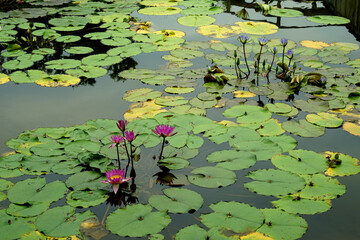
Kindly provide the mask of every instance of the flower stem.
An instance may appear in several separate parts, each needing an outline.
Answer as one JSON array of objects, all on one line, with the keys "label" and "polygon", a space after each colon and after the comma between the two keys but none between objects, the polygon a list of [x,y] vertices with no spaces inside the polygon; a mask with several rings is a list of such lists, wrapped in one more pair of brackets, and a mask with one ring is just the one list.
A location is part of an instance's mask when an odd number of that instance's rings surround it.
[{"label": "flower stem", "polygon": [[121,169],[120,162],[120,158],[119,153],[118,144],[116,145],[117,159],[118,165],[118,169]]},{"label": "flower stem", "polygon": [[250,74],[250,69],[248,65],[247,58],[246,57],[245,44],[243,44],[243,50],[244,58],[248,71],[247,78]]},{"label": "flower stem", "polygon": [[162,158],[163,151],[165,143],[165,137],[163,137],[163,140],[160,154],[159,156],[159,160],[163,159]]},{"label": "flower stem", "polygon": [[283,47],[282,60],[283,73],[284,71],[285,73],[284,62],[285,48],[285,46],[283,46]]},{"label": "flower stem", "polygon": [[260,49],[259,54],[257,61],[257,67],[256,71],[259,75],[260,71],[260,60],[262,51],[263,45],[260,45]]}]

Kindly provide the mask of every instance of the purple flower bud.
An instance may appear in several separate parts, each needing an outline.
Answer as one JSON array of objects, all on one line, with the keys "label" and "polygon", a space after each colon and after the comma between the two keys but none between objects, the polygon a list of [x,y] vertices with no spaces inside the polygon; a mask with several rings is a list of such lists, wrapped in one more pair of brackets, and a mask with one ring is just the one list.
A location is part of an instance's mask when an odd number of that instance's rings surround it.
[{"label": "purple flower bud", "polygon": [[292,57],[293,55],[293,51],[291,49],[287,51],[287,55]]},{"label": "purple flower bud", "polygon": [[282,46],[286,46],[288,43],[288,39],[284,38],[283,37],[280,41]]},{"label": "purple flower bud", "polygon": [[268,39],[264,38],[258,38],[259,44],[262,46],[266,45],[268,41]]},{"label": "purple flower bud", "polygon": [[245,44],[245,42],[246,44],[249,39],[249,37],[245,35],[240,35],[240,39],[241,43]]},{"label": "purple flower bud", "polygon": [[276,54],[277,52],[277,50],[275,46],[273,49],[273,53]]},{"label": "purple flower bud", "polygon": [[326,77],[322,76],[321,77],[321,82],[324,83],[326,82]]}]

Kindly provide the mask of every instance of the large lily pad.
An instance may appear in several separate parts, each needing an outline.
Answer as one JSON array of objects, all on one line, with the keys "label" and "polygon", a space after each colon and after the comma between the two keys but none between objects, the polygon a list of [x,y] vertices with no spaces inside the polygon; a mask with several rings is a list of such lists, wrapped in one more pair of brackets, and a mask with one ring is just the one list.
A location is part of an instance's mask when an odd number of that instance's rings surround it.
[{"label": "large lily pad", "polygon": [[230,117],[230,118],[234,117],[238,117],[236,122],[243,123],[250,123],[263,122],[271,118],[271,114],[267,109],[256,106],[250,105],[238,105],[230,108],[224,111],[223,114],[226,117]]},{"label": "large lily pad", "polygon": [[201,240],[206,240],[207,238],[207,231],[201,228],[198,225],[194,224],[196,225],[191,225],[181,229],[177,232],[175,236],[175,240],[190,240],[194,239]]},{"label": "large lily pad", "polygon": [[223,168],[217,167],[201,167],[193,170],[190,172],[194,175],[188,175],[188,180],[193,184],[203,187],[209,188],[213,188],[224,187],[233,184],[236,180],[236,174],[233,172],[229,170]]},{"label": "large lily pad", "polygon": [[222,167],[231,170],[239,170],[243,169],[248,168],[255,164],[256,160],[256,156],[254,154],[245,152],[240,152],[233,150],[224,150],[220,151],[214,152],[207,156],[207,161],[211,162],[215,162],[219,164],[215,165],[218,167]]},{"label": "large lily pad", "polygon": [[216,20],[215,18],[208,16],[198,16],[193,15],[189,16],[184,16],[177,19],[178,22],[183,25],[188,26],[197,27],[202,26],[209,25],[215,22]]},{"label": "large lily pad", "polygon": [[272,202],[274,206],[285,211],[286,212],[296,214],[300,213],[301,214],[313,214],[320,213],[328,211],[331,207],[331,201],[329,200],[321,200],[305,199],[299,197],[299,196],[289,195],[291,196],[286,196],[278,200]]},{"label": "large lily pad", "polygon": [[329,15],[314,15],[316,16],[307,17],[307,20],[312,22],[324,24],[338,25],[339,24],[346,24],[350,23],[350,20],[344,17]]},{"label": "large lily pad", "polygon": [[166,210],[171,213],[183,213],[192,212],[197,210],[201,207],[203,203],[203,199],[199,193],[187,189],[179,188],[168,188],[163,190],[164,195],[152,195],[149,199],[149,204],[151,205],[160,211]]},{"label": "large lily pad", "polygon": [[203,214],[200,216],[201,222],[210,228],[215,227],[222,227],[230,229],[235,232],[239,233],[243,233],[249,231],[255,230],[263,224],[264,217],[260,210],[247,204],[235,202],[219,202],[215,204],[211,204],[210,207],[215,213]]},{"label": "large lily pad", "polygon": [[262,233],[275,239],[288,240],[293,240],[300,238],[306,231],[308,226],[305,220],[299,216],[292,214],[276,209],[263,209],[262,211],[265,217],[265,223],[257,231]]},{"label": "large lily pad", "polygon": [[336,115],[328,113],[320,112],[316,113],[318,114],[309,114],[306,116],[306,120],[311,123],[321,126],[329,128],[334,128],[339,127],[342,125],[343,121],[343,119],[337,117]]},{"label": "large lily pad", "polygon": [[301,176],[286,171],[275,169],[261,169],[259,170],[251,172],[246,176],[256,181],[245,183],[244,186],[250,190],[259,194],[277,196],[284,196],[293,193],[297,192],[305,187],[305,181]]},{"label": "large lily pad", "polygon": [[226,26],[220,26],[213,24],[211,25],[200,26],[196,31],[200,34],[211,37],[216,38],[226,38],[234,36],[240,33],[239,32],[238,30],[235,30]]},{"label": "large lily pad", "polygon": [[317,126],[312,124],[308,122],[304,119],[300,119],[299,122],[298,122],[294,120],[287,121],[282,123],[282,128],[287,131],[294,134],[304,137],[318,137],[324,134],[325,132],[325,128],[323,127]]},{"label": "large lily pad", "polygon": [[271,8],[269,12],[267,12],[271,15],[281,17],[300,17],[304,15],[302,12],[294,9],[275,8]]},{"label": "large lily pad", "polygon": [[234,28],[241,33],[244,33],[258,35],[266,35],[275,33],[278,31],[278,27],[275,25],[270,23],[262,22],[256,22],[249,21],[245,22],[236,22],[234,23],[239,26],[234,27]]},{"label": "large lily pad", "polygon": [[326,175],[333,176],[345,176],[349,175],[358,174],[360,171],[359,160],[349,155],[344,154],[340,153],[336,153],[327,151],[326,153],[325,153],[328,160],[328,163],[329,167],[325,173]]},{"label": "large lily pad", "polygon": [[33,223],[32,224],[32,219],[14,217],[6,214],[6,209],[1,209],[0,212],[0,229],[2,233],[1,239],[8,240],[16,239],[20,238],[23,234],[28,233],[36,229],[35,228],[35,227]]},{"label": "large lily pad", "polygon": [[138,204],[134,205],[128,205],[127,207],[118,209],[113,212],[107,217],[106,221],[106,225],[108,229],[112,232],[121,236],[137,237],[141,237],[145,236],[149,234],[155,234],[159,232],[171,222],[171,218],[167,215],[166,211],[152,212],[152,207],[148,205]]},{"label": "large lily pad", "polygon": [[54,75],[50,75],[40,80],[35,80],[35,83],[41,86],[50,87],[56,87],[63,86],[63,87],[75,85],[79,83],[80,82],[80,78],[69,75],[61,74],[58,74]]},{"label": "large lily pad", "polygon": [[299,174],[312,174],[319,173],[325,171],[328,167],[325,156],[321,154],[312,151],[304,150],[289,150],[290,157],[289,155],[277,155],[273,156],[271,160],[274,165],[280,169],[291,172]]},{"label": "large lily pad", "polygon": [[49,210],[40,215],[36,220],[36,228],[40,231],[44,232],[47,236],[54,237],[68,237],[68,236],[80,234],[79,228],[81,223],[85,220],[96,216],[89,211],[79,213],[75,213],[75,208],[68,206],[62,206],[60,207],[56,207]]},{"label": "large lily pad", "polygon": [[66,183],[67,187],[74,190],[87,190],[85,189],[94,190],[101,189],[107,186],[105,184],[100,182],[100,181],[105,179],[105,177],[100,174],[100,173],[92,171],[84,171],[86,172],[81,172],[73,175],[68,178],[65,183]]}]

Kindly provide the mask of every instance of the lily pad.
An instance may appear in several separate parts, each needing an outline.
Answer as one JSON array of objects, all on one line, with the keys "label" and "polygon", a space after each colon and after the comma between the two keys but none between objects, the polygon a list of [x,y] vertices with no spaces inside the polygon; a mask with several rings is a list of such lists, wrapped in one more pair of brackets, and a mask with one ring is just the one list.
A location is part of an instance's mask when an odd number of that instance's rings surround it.
[{"label": "lily pad", "polygon": [[104,178],[100,173],[92,171],[84,171],[86,172],[81,172],[73,175],[68,178],[65,183],[68,188],[75,190],[87,190],[85,189],[94,190],[101,189],[107,186],[99,181],[104,180],[105,176]]},{"label": "lily pad", "polygon": [[10,60],[6,62],[5,61],[2,65],[3,68],[12,70],[21,69],[26,69],[30,67],[34,64],[34,62],[30,60],[21,60],[15,59],[17,60]]},{"label": "lily pad", "polygon": [[181,188],[168,188],[163,190],[164,195],[152,195],[149,199],[149,204],[160,211],[164,211],[165,210],[171,213],[184,213],[197,211],[201,207],[203,203],[203,199],[199,193],[187,189]]},{"label": "lily pad", "polygon": [[[94,54],[96,55],[91,55],[83,58],[81,61],[82,64],[93,66],[107,66],[119,63],[123,60],[122,59],[120,56],[110,56],[106,54]],[[80,65],[79,63],[78,67]],[[75,67],[74,65],[73,67]]]},{"label": "lily pad", "polygon": [[149,7],[141,9],[138,12],[145,15],[172,15],[180,13],[182,9],[176,7],[172,7],[171,6],[167,7]]},{"label": "lily pad", "polygon": [[201,228],[196,224],[195,224],[183,228],[178,231],[175,236],[175,240],[190,240],[194,239],[201,240],[206,240],[207,238],[207,231]]},{"label": "lily pad", "polygon": [[[47,184],[44,178],[41,178],[32,178],[28,179],[18,182],[9,190],[7,195],[10,202],[18,204],[22,204],[29,203],[31,204],[45,202],[52,203],[50,202],[56,201],[63,197],[67,190],[63,182],[59,181],[55,181]],[[28,197],[24,198],[24,193]]]},{"label": "lily pad", "polygon": [[229,170],[223,168],[215,167],[201,167],[193,170],[190,172],[194,175],[189,175],[188,178],[189,182],[196,185],[203,187],[210,188],[215,188],[224,187],[233,184],[236,180],[236,174],[233,172]]},{"label": "lily pad", "polygon": [[178,22],[183,25],[188,26],[197,27],[202,26],[209,25],[215,22],[216,20],[215,18],[208,16],[201,16],[192,15],[188,16],[184,16],[177,19]]},{"label": "lily pad", "polygon": [[170,158],[165,158],[158,161],[158,165],[161,166],[165,167],[171,170],[175,170],[180,169],[187,167],[190,163],[186,160],[178,157],[172,157]]},{"label": "lily pad", "polygon": [[300,192],[300,197],[303,198],[320,200],[329,199],[333,199],[338,197],[345,193],[346,189],[345,185],[340,184],[338,180],[334,178],[327,177],[322,174],[315,174],[313,175],[305,175],[304,177],[306,180],[306,187],[302,190]]},{"label": "lily pad", "polygon": [[70,69],[66,70],[66,73],[73,76],[77,77],[96,78],[106,75],[107,71],[107,70],[101,67],[97,67],[93,66],[81,65],[83,66],[80,66],[76,69]]},{"label": "lily pad", "polygon": [[60,207],[56,207],[49,210],[40,215],[36,220],[36,226],[37,230],[42,231],[46,236],[53,237],[68,237],[68,236],[80,234],[79,228],[81,223],[85,220],[96,216],[89,211],[79,213],[75,213],[75,208],[68,206],[62,206]]},{"label": "lily pad", "polygon": [[264,216],[261,212],[261,210],[246,204],[232,201],[233,202],[219,202],[215,204],[211,204],[209,207],[214,211],[214,213],[204,214],[200,214],[201,222],[205,225],[210,228],[215,227],[222,227],[227,228],[237,233],[243,233],[255,230],[262,225],[264,220]]},{"label": "lily pad", "polygon": [[290,157],[289,155],[277,155],[273,156],[271,160],[274,165],[280,169],[291,172],[299,174],[313,174],[317,173],[324,172],[328,167],[325,156],[321,154],[312,151],[304,150],[289,150]]},{"label": "lily pad", "polygon": [[342,24],[346,24],[350,23],[350,20],[344,17],[329,15],[314,15],[316,16],[307,17],[307,20],[312,22],[324,24],[338,25]]},{"label": "lily pad", "polygon": [[0,76],[0,85],[10,81],[10,79],[8,75],[1,73]]},{"label": "lily pad", "polygon": [[221,7],[213,6],[208,7],[206,6],[199,6],[195,7],[192,7],[184,9],[181,12],[181,14],[188,15],[207,15],[218,14],[223,12],[223,10]]},{"label": "lily pad", "polygon": [[73,46],[67,49],[65,49],[65,51],[71,54],[87,54],[93,52],[93,49],[89,47],[77,46]]},{"label": "lily pad", "polygon": [[262,22],[256,22],[249,21],[245,22],[235,22],[235,23],[237,26],[235,28],[238,32],[243,33],[258,35],[266,35],[275,33],[278,31],[278,27],[275,25],[270,23]]},{"label": "lily pad", "polygon": [[108,197],[107,195],[107,191],[103,190],[96,190],[94,191],[74,191],[69,194],[66,198],[67,198],[67,202],[70,206],[75,207],[89,208],[89,207],[98,205],[104,202],[105,202]]},{"label": "lily pad", "polygon": [[50,203],[48,202],[36,202],[36,203],[29,205],[31,204],[20,205],[11,203],[8,208],[7,211],[8,214],[13,216],[20,217],[33,217],[37,216],[45,211],[50,207]]},{"label": "lily pad", "polygon": [[154,70],[148,69],[128,69],[130,70],[122,71],[119,75],[119,76],[124,78],[131,79],[141,79],[154,77],[156,73]]},{"label": "lily pad", "polygon": [[107,229],[112,232],[118,235],[122,236],[137,237],[141,237],[145,236],[149,234],[155,234],[159,232],[164,228],[171,222],[171,218],[167,215],[166,211],[152,212],[152,207],[148,205],[137,204],[135,205],[129,205],[124,208],[117,209],[113,212],[107,217],[106,222]]},{"label": "lily pad", "polygon": [[288,121],[282,123],[282,128],[288,132],[298,135],[302,137],[318,137],[324,134],[325,132],[325,128],[323,127],[317,126],[312,124],[308,122],[304,119],[300,119],[299,121],[292,120]]},{"label": "lily pad", "polygon": [[207,158],[206,158],[208,162],[212,162],[219,163],[215,166],[225,168],[231,170],[238,170],[245,169],[250,167],[256,163],[256,157],[254,154],[245,152],[240,152],[233,150],[224,150],[220,151],[214,152],[207,156]]},{"label": "lily pad", "polygon": [[56,75],[50,75],[40,80],[35,80],[35,83],[41,86],[49,87],[70,86],[78,84],[80,81],[80,79],[76,77],[70,75],[58,74]]},{"label": "lily pad", "polygon": [[137,89],[131,90],[125,93],[125,94],[123,97],[124,100],[131,102],[146,101],[154,99],[158,99],[162,94],[161,92],[157,91],[153,91],[153,89],[147,88],[139,88],[141,89]]},{"label": "lily pad", "polygon": [[331,46],[327,43],[320,41],[304,40],[300,42],[301,45],[305,47],[317,49],[322,49],[323,47],[327,47]]},{"label": "lily pad", "polygon": [[243,123],[251,123],[262,122],[267,120],[271,118],[271,114],[267,109],[256,106],[250,105],[238,105],[230,108],[224,111],[223,114],[226,117],[231,117],[229,118],[238,117],[236,122]]},{"label": "lily pad", "polygon": [[299,214],[315,214],[325,212],[331,209],[331,201],[329,200],[319,200],[307,199],[303,199],[298,196],[289,195],[291,196],[286,196],[278,200],[274,201],[272,201],[272,204],[276,207],[288,213]]},{"label": "lily pad", "polygon": [[318,114],[309,114],[306,116],[306,120],[311,123],[315,124],[319,126],[330,128],[336,128],[341,126],[343,122],[343,119],[337,117],[336,115],[328,113],[320,112],[316,113]]},{"label": "lily pad", "polygon": [[294,9],[275,8],[271,8],[269,12],[267,12],[271,15],[281,17],[300,17],[304,15],[302,12]]},{"label": "lily pad", "polygon": [[198,33],[203,35],[215,38],[226,38],[234,36],[240,33],[238,30],[235,30],[226,26],[221,26],[213,24],[211,25],[207,25],[198,27],[196,30]]},{"label": "lily pad", "polygon": [[360,136],[360,124],[358,124],[350,122],[345,122],[343,126],[344,130],[352,134],[352,135],[359,136]]},{"label": "lily pad", "polygon": [[293,214],[287,213],[278,209],[262,209],[262,213],[264,214],[265,218],[265,223],[257,231],[271,237],[272,239],[291,240],[299,239],[306,231],[308,226],[305,220],[299,216]]},{"label": "lily pad", "polygon": [[303,178],[296,174],[291,173],[286,171],[275,169],[260,169],[260,170],[249,172],[247,176],[255,181],[243,184],[247,188],[251,191],[255,192],[259,194],[275,196],[284,196],[290,194],[295,193],[304,188],[305,184],[305,180]]},{"label": "lily pad", "polygon": [[55,60],[49,61],[45,63],[47,69],[58,69],[56,70],[68,69],[77,67],[81,65],[81,63],[79,60],[69,59],[61,59],[59,60]]},{"label": "lily pad", "polygon": [[329,176],[345,176],[357,174],[360,172],[359,160],[349,155],[344,154],[340,153],[336,153],[327,151],[325,153],[328,158],[328,162],[329,168],[326,170],[325,174]]},{"label": "lily pad", "polygon": [[33,223],[32,224],[32,219],[26,218],[21,218],[10,216],[6,213],[6,209],[1,209],[0,212],[0,218],[1,220],[0,225],[0,229],[2,233],[2,239],[7,240],[17,239],[21,237],[23,234],[31,232],[31,231],[35,230],[35,227]]},{"label": "lily pad", "polygon": [[188,100],[184,99],[184,97],[178,96],[162,96],[164,97],[159,97],[155,99],[155,103],[162,106],[174,106],[183,105],[188,103]]}]

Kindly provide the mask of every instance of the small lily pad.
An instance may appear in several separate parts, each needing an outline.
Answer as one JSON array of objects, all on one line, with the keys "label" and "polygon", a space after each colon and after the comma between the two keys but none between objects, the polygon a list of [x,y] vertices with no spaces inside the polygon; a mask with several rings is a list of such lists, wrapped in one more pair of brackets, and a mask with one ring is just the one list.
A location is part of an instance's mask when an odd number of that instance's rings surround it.
[{"label": "small lily pad", "polygon": [[157,91],[153,91],[153,89],[147,88],[139,88],[141,89],[137,89],[131,90],[125,93],[125,94],[123,97],[124,100],[131,102],[146,101],[154,99],[158,99],[162,94],[161,92]]},{"label": "small lily pad", "polygon": [[79,60],[71,59],[58,59],[60,60],[55,60],[49,61],[45,63],[47,69],[58,69],[56,70],[68,69],[77,67],[81,65],[81,63]]},{"label": "small lily pad", "polygon": [[198,33],[203,35],[215,38],[226,38],[234,36],[240,33],[239,32],[238,30],[234,30],[228,27],[224,26],[220,26],[213,24],[211,25],[207,25],[198,27],[196,30]]},{"label": "small lily pad", "polygon": [[266,35],[275,33],[278,31],[278,27],[275,25],[270,23],[262,22],[256,22],[249,21],[245,22],[235,22],[236,26],[237,25],[236,29],[241,33],[253,34],[258,35]]},{"label": "small lily pad", "polygon": [[267,120],[271,118],[271,114],[267,109],[256,106],[250,105],[238,105],[230,108],[224,111],[223,114],[226,117],[230,117],[230,118],[234,117],[238,117],[236,122],[243,123],[251,123],[262,122]]},{"label": "small lily pad", "polygon": [[325,128],[323,127],[317,126],[312,124],[308,122],[304,119],[300,119],[299,121],[292,120],[288,121],[282,123],[282,128],[288,132],[304,137],[318,137],[324,134],[325,132]]},{"label": "small lily pad", "polygon": [[330,151],[326,152],[325,153],[328,158],[328,162],[329,167],[326,171],[325,174],[329,176],[345,176],[357,174],[360,172],[359,160],[355,158],[345,154],[340,153],[328,152]]},{"label": "small lily pad", "polygon": [[172,7],[171,6],[167,7],[149,7],[141,9],[138,12],[145,15],[172,15],[180,13],[182,9],[176,7]]},{"label": "small lily pad", "polygon": [[208,16],[201,16],[192,15],[188,16],[184,16],[177,19],[178,22],[183,25],[188,26],[197,27],[202,26],[209,25],[215,22],[216,20],[215,18]]},{"label": "small lily pad", "polygon": [[104,179],[100,173],[92,171],[86,171],[84,172],[77,173],[69,177],[65,182],[68,188],[75,190],[87,190],[85,189],[94,190],[101,189],[107,186],[104,185],[106,184],[99,182]]},{"label": "small lily pad", "polygon": [[325,212],[331,209],[331,201],[329,200],[319,200],[307,199],[303,199],[298,196],[290,195],[291,196],[286,196],[278,200],[274,201],[272,201],[272,204],[276,207],[289,213],[298,214],[315,214]]},{"label": "small lily pad", "polygon": [[193,174],[188,176],[188,180],[193,184],[203,187],[210,188],[215,188],[224,187],[233,184],[236,180],[236,174],[233,172],[229,170],[223,168],[217,167],[201,167],[195,169],[190,172]]},{"label": "small lily pad", "polygon": [[67,49],[65,49],[65,51],[71,54],[87,54],[93,52],[93,49],[89,47],[77,46],[73,46]]},{"label": "small lily pad", "polygon": [[165,158],[158,161],[158,165],[161,166],[165,167],[171,170],[175,170],[184,168],[188,166],[190,164],[189,161],[186,160],[178,157],[173,157],[169,158]]},{"label": "small lily pad", "polygon": [[320,112],[316,113],[318,114],[309,114],[306,116],[306,120],[311,123],[321,126],[329,128],[336,128],[341,126],[343,122],[343,119],[337,117],[336,115],[328,113]]},{"label": "small lily pad", "polygon": [[254,154],[245,152],[240,152],[233,150],[224,150],[220,151],[214,152],[207,156],[207,158],[206,158],[208,162],[212,162],[219,163],[215,166],[225,168],[231,170],[238,170],[245,169],[250,167],[256,163],[256,157]]},{"label": "small lily pad", "polygon": [[163,190],[164,195],[152,195],[149,199],[149,204],[151,205],[160,211],[164,211],[165,210],[171,213],[184,213],[196,211],[201,207],[203,203],[203,199],[201,195],[196,192],[187,189],[181,188],[168,188]]},{"label": "small lily pad", "polygon": [[344,17],[329,15],[314,15],[316,16],[307,17],[307,20],[312,22],[324,24],[338,25],[342,24],[346,24],[350,23],[350,20]]},{"label": "small lily pad", "polygon": [[294,9],[290,9],[276,8],[271,8],[269,12],[267,12],[271,15],[281,17],[300,17],[304,15],[302,12]]}]

